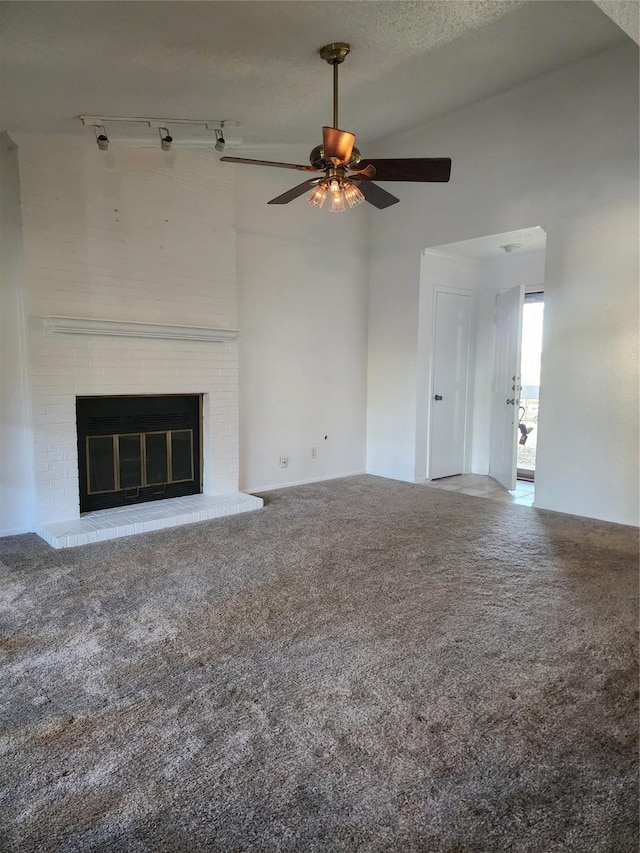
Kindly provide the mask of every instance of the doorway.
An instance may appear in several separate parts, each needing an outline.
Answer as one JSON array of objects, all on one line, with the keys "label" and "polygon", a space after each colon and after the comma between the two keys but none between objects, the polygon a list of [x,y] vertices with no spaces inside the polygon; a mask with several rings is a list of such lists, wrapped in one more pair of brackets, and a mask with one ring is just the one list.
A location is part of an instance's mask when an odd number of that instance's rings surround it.
[{"label": "doorway", "polygon": [[[520,445],[519,399],[522,380],[520,365],[520,331],[525,293],[544,290],[546,233],[540,226],[526,228],[423,249],[421,263],[416,428],[415,482],[472,474],[492,477],[508,491],[515,492],[518,475],[532,477],[535,470],[531,449],[537,446],[537,403],[539,384],[539,356],[536,375],[531,378],[528,366],[525,375],[528,405],[523,413],[523,425],[528,432],[524,444]],[[438,366],[440,350],[450,349],[443,362],[450,367],[465,361],[459,343],[467,342],[466,406],[457,405],[457,415],[444,427],[446,396],[442,389]],[[439,336],[439,312],[446,307],[438,303],[438,293],[464,294],[470,310],[470,323],[443,323],[446,337]],[[524,474],[519,474],[517,452],[518,447],[525,447],[527,460],[523,463]],[[458,447],[454,466],[448,464],[454,444]],[[458,384],[445,377],[444,383],[454,388]],[[504,363],[496,370],[497,354]],[[527,296],[527,314],[532,297]],[[533,488],[532,482],[521,487]]]},{"label": "doorway", "polygon": [[540,374],[544,309],[544,296],[542,291],[525,292],[522,321],[521,367],[521,388],[519,402],[519,429],[517,453],[517,476],[518,480],[535,481],[535,476],[540,388]]}]

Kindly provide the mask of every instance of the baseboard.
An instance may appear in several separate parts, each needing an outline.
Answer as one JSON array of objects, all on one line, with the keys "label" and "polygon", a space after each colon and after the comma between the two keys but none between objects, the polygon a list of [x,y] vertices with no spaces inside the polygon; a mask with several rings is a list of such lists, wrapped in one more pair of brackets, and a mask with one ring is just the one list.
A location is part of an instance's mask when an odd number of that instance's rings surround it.
[{"label": "baseboard", "polygon": [[290,481],[273,485],[244,487],[242,491],[253,494],[255,493],[275,490],[297,486],[350,477],[361,475],[367,473],[363,469],[356,471],[320,477],[311,478],[295,481]]},{"label": "baseboard", "polygon": [[19,527],[2,530],[0,530],[0,538],[5,537],[25,534],[30,533],[35,533],[34,529],[29,530],[22,527]]}]

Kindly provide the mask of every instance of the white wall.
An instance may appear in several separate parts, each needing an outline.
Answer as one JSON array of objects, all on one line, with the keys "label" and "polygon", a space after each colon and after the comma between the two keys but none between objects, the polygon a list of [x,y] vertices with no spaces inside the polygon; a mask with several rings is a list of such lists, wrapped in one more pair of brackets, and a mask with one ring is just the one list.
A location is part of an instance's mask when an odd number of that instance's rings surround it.
[{"label": "white wall", "polygon": [[[402,203],[372,216],[369,346],[368,471],[409,480],[414,477],[420,264],[422,248],[539,225],[547,232],[540,436],[536,474],[536,504],[540,507],[631,524],[638,524],[638,55],[635,44],[605,53],[471,107],[386,144],[374,153],[401,156],[451,156],[454,162],[450,184],[397,186]],[[575,420],[588,425],[576,441]]]},{"label": "white wall", "polygon": [[22,134],[16,136],[19,150],[29,343],[29,380],[32,412],[37,526],[79,517],[75,402],[77,396],[132,394],[204,394],[204,491],[208,493],[234,492],[238,487],[239,451],[237,341],[224,342],[55,334],[43,324],[43,317],[54,316],[188,326],[237,328],[234,174],[220,163],[214,152],[178,149],[167,154],[159,149],[113,141],[108,153],[99,152],[91,137]]},{"label": "white wall", "polygon": [[[305,195],[285,206],[267,206],[267,201],[303,180],[304,174],[281,170],[236,165],[237,173],[238,270],[240,323],[241,393],[241,488],[248,491],[364,472],[365,456],[367,322],[367,244],[369,213],[363,205],[339,215],[307,205]],[[305,163],[309,157],[307,149],[284,152],[281,159]],[[279,457],[289,457],[288,469],[279,468]],[[317,447],[317,458],[311,458],[311,447]]]},{"label": "white wall", "polygon": [[9,136],[3,133],[0,137],[0,473],[0,537],[33,529],[34,519],[34,477],[29,403],[28,395],[26,329],[24,306],[24,264],[20,207],[20,187],[17,148]]}]

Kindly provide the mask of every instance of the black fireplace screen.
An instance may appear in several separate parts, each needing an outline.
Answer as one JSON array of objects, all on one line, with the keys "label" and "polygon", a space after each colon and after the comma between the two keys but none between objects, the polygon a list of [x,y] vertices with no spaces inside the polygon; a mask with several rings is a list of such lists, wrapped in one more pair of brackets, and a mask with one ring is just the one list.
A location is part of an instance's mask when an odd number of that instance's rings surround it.
[{"label": "black fireplace screen", "polygon": [[80,510],[86,511],[196,493],[201,491],[200,460],[201,399],[199,395],[77,398],[78,447],[80,478]]}]

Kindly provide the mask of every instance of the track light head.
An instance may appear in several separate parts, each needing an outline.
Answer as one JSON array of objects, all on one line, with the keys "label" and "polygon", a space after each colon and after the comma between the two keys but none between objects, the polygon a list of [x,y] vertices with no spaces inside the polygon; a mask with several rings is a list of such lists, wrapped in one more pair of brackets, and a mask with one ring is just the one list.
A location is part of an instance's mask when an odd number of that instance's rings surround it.
[{"label": "track light head", "polygon": [[214,131],[216,140],[215,145],[215,149],[220,152],[224,152],[225,150],[226,143],[223,132],[222,126],[220,129],[215,129]]},{"label": "track light head", "polygon": [[161,147],[164,152],[170,150],[173,139],[166,127],[159,128],[159,133],[161,141]]},{"label": "track light head", "polygon": [[104,125],[94,125],[94,129],[96,137],[96,140],[99,150],[104,151],[108,151],[109,141]]}]

